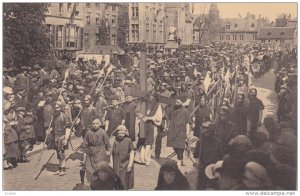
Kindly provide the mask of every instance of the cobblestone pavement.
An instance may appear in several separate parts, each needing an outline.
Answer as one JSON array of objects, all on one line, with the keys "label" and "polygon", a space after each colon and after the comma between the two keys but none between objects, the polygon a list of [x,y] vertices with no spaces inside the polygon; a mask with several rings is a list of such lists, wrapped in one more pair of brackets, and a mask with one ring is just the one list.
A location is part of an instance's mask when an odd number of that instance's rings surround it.
[{"label": "cobblestone pavement", "polygon": [[[46,166],[44,170],[37,180],[34,180],[36,176],[52,154],[56,152],[53,150],[46,150],[43,155],[42,161],[39,165],[37,161],[39,157],[39,153],[31,156],[29,158],[31,162],[21,164],[15,169],[7,171],[3,171],[3,190],[7,191],[28,190],[72,190],[75,185],[80,182],[79,171],[79,164],[81,156],[80,154],[73,154],[72,159],[67,161],[67,173],[65,176],[61,177],[54,175],[55,172],[58,168],[58,162],[55,154]],[[166,161],[166,157],[174,151],[170,148],[166,146],[166,136],[163,140],[163,146],[160,161],[153,160],[152,164],[148,167],[136,164],[135,165],[135,183],[134,190],[153,190],[156,186],[160,165]],[[264,115],[265,116],[269,115],[276,116],[277,106],[277,102],[276,93],[272,90],[274,89],[275,77],[272,69],[269,73],[266,73],[262,78],[255,79],[254,84],[258,90],[258,96],[263,102],[265,106]],[[197,181],[197,170],[192,167],[192,163],[189,158],[185,157],[184,162],[185,166],[182,167],[182,171],[188,179],[193,189],[194,189]],[[71,141],[75,150],[80,145],[82,141],[81,137]],[[66,155],[68,156],[74,152],[70,149],[66,151]]]}]

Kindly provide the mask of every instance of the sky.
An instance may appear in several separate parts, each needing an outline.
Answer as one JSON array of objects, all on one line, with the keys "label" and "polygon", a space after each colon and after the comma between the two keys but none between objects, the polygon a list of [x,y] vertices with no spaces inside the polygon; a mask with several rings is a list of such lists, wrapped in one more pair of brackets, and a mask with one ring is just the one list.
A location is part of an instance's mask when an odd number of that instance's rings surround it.
[{"label": "sky", "polygon": [[[248,12],[249,12],[256,15],[257,19],[260,13],[262,17],[263,18],[268,18],[272,21],[274,21],[276,17],[282,13],[284,13],[289,14],[290,12],[292,18],[297,17],[297,3],[217,3],[217,8],[218,6],[220,18],[234,18],[239,17],[240,13],[241,17],[245,17],[247,13]],[[205,7],[205,12],[203,13],[208,13],[208,12],[210,8],[210,3],[195,3],[194,9],[194,13],[197,14],[202,14]]]}]

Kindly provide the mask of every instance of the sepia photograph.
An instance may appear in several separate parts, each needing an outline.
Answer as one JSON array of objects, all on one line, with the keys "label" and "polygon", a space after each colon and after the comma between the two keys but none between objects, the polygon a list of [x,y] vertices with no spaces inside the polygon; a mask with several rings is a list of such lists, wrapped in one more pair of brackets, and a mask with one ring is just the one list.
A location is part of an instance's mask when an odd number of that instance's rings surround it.
[{"label": "sepia photograph", "polygon": [[208,195],[217,191],[282,191],[287,195],[295,195],[297,185],[297,84],[298,2],[292,2],[146,2],[2,2],[2,131],[2,190],[8,195],[15,195],[15,191],[145,191],[204,191]]}]

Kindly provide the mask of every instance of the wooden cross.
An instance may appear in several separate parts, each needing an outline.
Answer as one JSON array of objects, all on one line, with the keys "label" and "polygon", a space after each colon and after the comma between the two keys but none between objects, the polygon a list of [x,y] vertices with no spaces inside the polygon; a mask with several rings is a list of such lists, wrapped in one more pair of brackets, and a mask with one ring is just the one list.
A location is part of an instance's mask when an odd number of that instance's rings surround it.
[{"label": "wooden cross", "polygon": [[[140,66],[140,89],[136,89],[132,88],[128,91],[127,95],[131,95],[130,96],[143,98],[144,97],[149,93],[147,90],[147,72],[148,68],[147,63],[147,57],[146,52],[141,52],[140,57],[139,68]],[[159,95],[158,96],[160,103],[173,104],[175,105],[175,100],[171,98],[166,97]],[[144,122],[142,121],[140,121],[140,129],[139,134],[140,138],[145,138],[145,129]],[[142,115],[146,116],[146,103],[143,99],[143,101],[141,101],[141,107],[140,105]]]}]

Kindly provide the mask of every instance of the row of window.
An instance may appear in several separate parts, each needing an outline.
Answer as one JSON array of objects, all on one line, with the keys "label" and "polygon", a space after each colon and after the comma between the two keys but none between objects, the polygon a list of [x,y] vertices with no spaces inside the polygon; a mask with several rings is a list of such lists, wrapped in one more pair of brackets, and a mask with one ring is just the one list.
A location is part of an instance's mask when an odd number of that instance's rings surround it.
[{"label": "row of window", "polygon": [[[220,38],[218,38],[222,41],[224,40],[228,41],[231,40],[231,36],[233,41],[237,41],[240,40],[240,41],[244,40],[244,35],[231,35],[233,36],[229,35],[225,35],[225,38],[224,35],[220,35]],[[256,34],[251,37],[253,38],[251,39],[256,40],[257,36]]]},{"label": "row of window", "polygon": [[[74,26],[69,27],[65,27],[61,25],[58,26],[50,25],[48,27],[48,33],[49,31],[52,47],[57,48],[64,48],[62,47],[71,48],[76,48],[79,46],[77,45],[79,34],[79,28]],[[64,42],[64,47],[63,45]]]},{"label": "row of window", "polygon": [[[72,7],[72,3],[66,3],[67,5],[67,11],[70,12],[71,12],[71,11],[74,7],[74,6],[78,7],[79,5],[79,3],[75,3]],[[59,3],[59,11],[61,14],[64,10],[64,3]],[[96,9],[100,10],[100,3],[95,3],[95,5]],[[116,12],[116,7],[115,5],[111,5],[113,13],[115,10]],[[91,3],[86,3],[86,8],[91,8]],[[106,10],[110,9],[109,8],[109,5],[105,5],[104,8]]]},{"label": "row of window", "polygon": [[[226,30],[230,30],[231,28],[231,24],[226,24],[225,27]],[[234,28],[237,28],[238,26],[238,25],[236,22],[234,25]],[[251,28],[254,28],[255,26],[255,25],[253,22],[251,25]]]},{"label": "row of window", "polygon": [[[87,25],[91,25],[91,14],[90,11],[86,17],[86,23]],[[97,13],[95,19],[97,27],[98,26],[100,26],[100,18],[101,18],[100,14]],[[112,15],[111,23],[112,27],[115,27],[116,25],[116,16],[114,15]],[[106,20],[109,16],[107,13],[105,16]]]},{"label": "row of window", "polygon": [[[97,8],[99,10],[101,6],[100,7],[100,3],[95,3],[96,10]],[[112,9],[112,11],[116,11],[116,5],[111,5]],[[91,3],[86,3],[86,8],[91,8]],[[109,5],[104,5],[104,9],[107,10],[109,9]]]},{"label": "row of window", "polygon": [[[112,34],[110,39],[111,43],[111,45],[116,45],[116,35],[114,34]],[[98,45],[102,44],[100,42],[100,35],[101,37],[100,33],[96,33],[95,35],[96,39],[96,44]],[[88,45],[89,37],[89,33],[85,33],[84,35],[84,39],[85,45]]]}]

